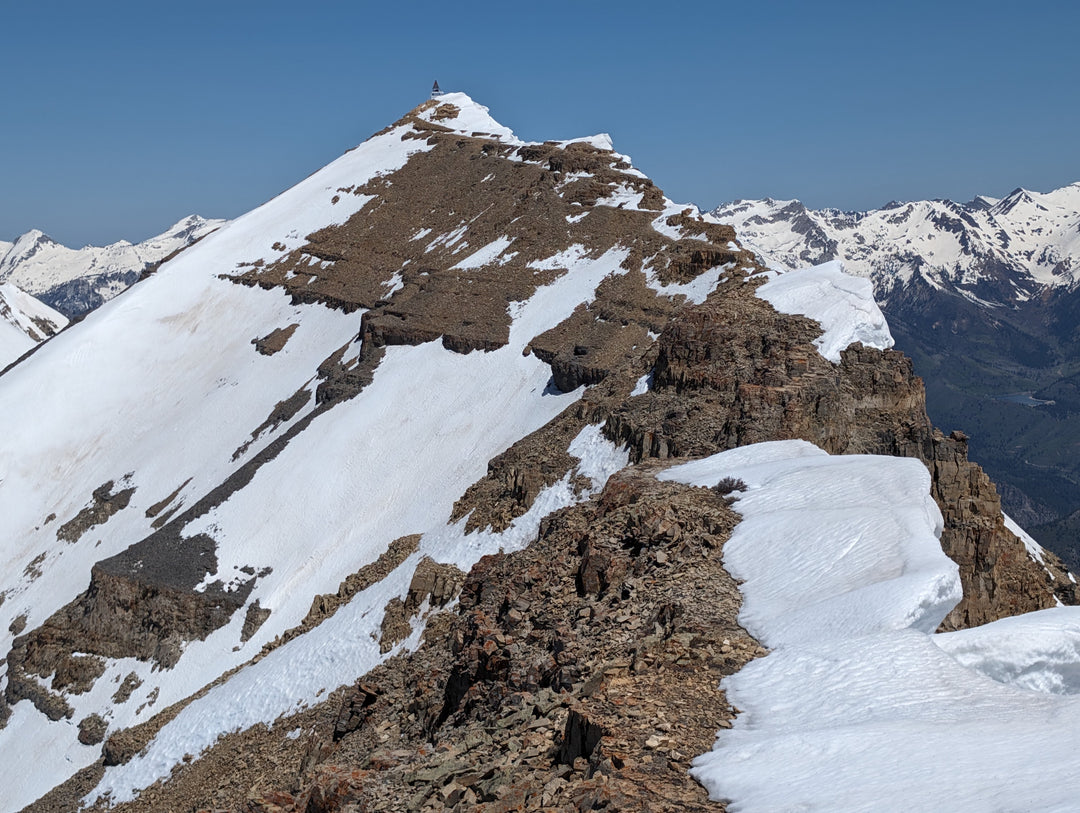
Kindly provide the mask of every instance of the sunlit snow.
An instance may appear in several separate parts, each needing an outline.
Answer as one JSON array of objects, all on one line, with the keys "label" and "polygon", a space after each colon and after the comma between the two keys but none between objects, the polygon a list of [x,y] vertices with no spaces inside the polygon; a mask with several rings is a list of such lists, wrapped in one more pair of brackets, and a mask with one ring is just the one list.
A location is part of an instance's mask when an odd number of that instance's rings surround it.
[{"label": "sunlit snow", "polygon": [[778,274],[756,290],[757,295],[772,304],[775,309],[783,313],[804,315],[819,322],[825,333],[814,342],[822,356],[835,363],[840,363],[840,352],[855,342],[881,349],[891,348],[894,342],[884,316],[874,300],[872,283],[867,279],[852,276],[844,273],[842,264],[834,261],[810,268]]},{"label": "sunlit snow", "polygon": [[730,800],[731,811],[870,811],[874,810],[1063,811],[1075,809],[1075,791],[1066,780],[1080,768],[1080,697],[1073,694],[1080,689],[1080,608],[1059,608],[1007,619],[963,632],[934,636],[933,630],[961,596],[956,567],[940,550],[941,516],[929,495],[929,473],[918,460],[867,456],[831,456],[800,440],[748,446],[669,470],[661,477],[696,485],[712,485],[723,477],[740,477],[748,486],[733,507],[744,517],[725,546],[724,565],[740,580],[744,603],[739,622],[772,651],[722,682],[729,701],[740,710],[732,729],[720,731],[714,749],[696,759],[693,772],[716,799]]}]

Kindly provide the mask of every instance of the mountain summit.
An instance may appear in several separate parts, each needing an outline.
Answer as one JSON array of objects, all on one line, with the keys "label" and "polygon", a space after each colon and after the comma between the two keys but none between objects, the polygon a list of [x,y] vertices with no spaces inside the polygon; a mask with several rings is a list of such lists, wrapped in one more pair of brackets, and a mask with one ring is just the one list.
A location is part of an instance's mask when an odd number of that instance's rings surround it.
[{"label": "mountain summit", "polygon": [[[964,435],[937,432],[925,415],[922,385],[893,342],[868,284],[827,266],[771,279],[727,227],[669,199],[604,137],[525,143],[463,93],[433,99],[263,206],[219,228],[0,376],[2,563],[6,665],[2,739],[35,759],[0,787],[0,808],[163,810],[505,809],[543,804],[561,809],[714,809],[732,786],[690,779],[689,765],[736,716],[719,683],[748,663],[775,663],[765,649],[794,627],[767,611],[740,627],[742,597],[720,554],[739,526],[736,500],[756,498],[805,531],[818,562],[766,560],[810,574],[799,589],[821,588],[816,642],[871,635],[884,660],[903,643],[931,648],[935,628],[955,630],[1076,600],[1075,584],[1056,560],[1004,521],[993,485],[967,457]],[[873,607],[850,624],[853,592]],[[705,471],[672,467],[702,457]],[[975,685],[984,673],[956,666]],[[841,662],[858,670],[851,647]]]}]

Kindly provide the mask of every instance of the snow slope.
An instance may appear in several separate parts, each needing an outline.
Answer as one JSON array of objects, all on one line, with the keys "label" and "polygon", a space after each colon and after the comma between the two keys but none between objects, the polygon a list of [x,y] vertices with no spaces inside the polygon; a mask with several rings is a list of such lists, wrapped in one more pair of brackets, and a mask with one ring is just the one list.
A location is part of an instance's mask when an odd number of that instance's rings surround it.
[{"label": "snow slope", "polygon": [[880,209],[863,212],[808,209],[797,200],[741,200],[722,205],[710,213],[721,222],[733,225],[743,243],[754,250],[771,266],[781,269],[793,269],[840,259],[849,273],[872,279],[880,297],[885,298],[895,285],[907,283],[917,273],[934,287],[956,287],[970,299],[997,304],[1028,300],[1042,287],[1074,286],[1080,274],[1080,181],[1045,194],[1018,189],[1000,200],[980,197],[968,203],[937,200],[890,204]]},{"label": "snow slope", "polygon": [[[233,589],[250,578],[242,568],[259,573],[249,599],[272,613],[247,642],[240,640],[244,611],[203,640],[188,642],[174,669],[160,669],[132,658],[110,659],[90,692],[64,694],[73,716],[51,723],[24,700],[14,705],[0,748],[19,748],[34,769],[8,773],[0,787],[0,809],[18,809],[99,756],[101,747],[78,744],[76,724],[92,712],[105,716],[111,731],[137,724],[236,667],[304,618],[315,595],[335,592],[343,577],[376,560],[396,538],[422,533],[421,549],[384,581],[361,593],[327,622],[243,670],[186,709],[163,728],[144,755],[108,771],[92,798],[103,793],[122,800],[166,773],[187,753],[197,754],[224,733],[276,718],[355,677],[385,657],[372,639],[389,597],[403,596],[419,555],[468,567],[482,555],[529,542],[543,514],[589,496],[572,478],[583,473],[597,487],[628,458],[590,428],[569,449],[582,462],[503,533],[463,533],[464,521],[448,523],[454,502],[485,473],[488,460],[577,401],[583,390],[562,394],[548,387],[552,370],[534,354],[522,354],[529,340],[563,321],[610,274],[622,274],[627,251],[617,247],[596,257],[575,246],[542,264],[569,270],[507,309],[512,319],[508,345],[490,352],[453,353],[438,343],[388,347],[371,383],[355,397],[319,415],[223,502],[181,530],[184,538],[206,532],[216,543],[216,569],[205,578]],[[31,631],[86,588],[91,565],[150,535],[160,502],[187,507],[211,491],[314,410],[315,369],[341,347],[353,361],[361,315],[294,301],[281,289],[240,286],[219,276],[260,261],[270,264],[304,243],[311,231],[347,220],[371,198],[336,193],[401,168],[413,154],[433,148],[406,122],[377,135],[273,200],[217,230],[117,299],[111,300],[0,379],[0,409],[8,428],[0,437],[0,567],[6,599],[0,606],[2,651],[11,647],[14,620]],[[91,504],[91,494],[108,481],[134,490],[128,506],[72,543],[58,539],[58,528]],[[487,132],[508,143],[522,144],[463,93],[440,98],[459,107],[458,115],[438,124],[464,133]],[[252,429],[297,392],[308,398],[300,413],[252,439]],[[252,339],[298,324],[282,351],[266,357],[252,349]],[[141,682],[127,701],[111,699],[119,683],[132,672]]]},{"label": "snow slope", "polygon": [[39,342],[53,335],[68,324],[67,318],[12,284],[0,284],[0,371],[31,349]]},{"label": "snow slope", "polygon": [[77,304],[87,300],[87,292],[72,293],[72,286],[80,281],[101,300],[108,300],[131,285],[147,265],[158,262],[221,226],[226,221],[205,219],[193,214],[179,221],[163,233],[136,244],[122,241],[103,247],[87,246],[77,250],[63,246],[36,229],[22,235],[13,243],[0,243],[0,282],[10,282],[72,315],[91,309]]},{"label": "snow slope", "polygon": [[1075,791],[1061,779],[1080,770],[1080,608],[1059,608],[1003,620],[975,629],[935,636],[933,630],[961,596],[955,566],[939,549],[941,516],[929,493],[929,473],[917,460],[865,456],[832,457],[803,441],[783,441],[740,448],[668,470],[660,477],[694,485],[712,485],[723,477],[740,477],[748,486],[734,506],[743,518],[725,547],[725,567],[744,583],[740,623],[772,651],[722,682],[730,703],[741,710],[732,729],[720,732],[713,750],[695,760],[694,773],[715,798],[730,800],[731,811],[869,811],[873,810],[1074,811]]}]

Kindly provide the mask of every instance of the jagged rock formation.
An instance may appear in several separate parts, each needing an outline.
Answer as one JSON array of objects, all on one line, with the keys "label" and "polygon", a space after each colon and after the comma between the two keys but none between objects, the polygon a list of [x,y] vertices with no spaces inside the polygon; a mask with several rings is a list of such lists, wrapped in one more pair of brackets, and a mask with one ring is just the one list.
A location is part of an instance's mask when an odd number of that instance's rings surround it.
[{"label": "jagged rock formation", "polygon": [[834,454],[864,453],[910,456],[924,460],[934,476],[935,496],[947,521],[941,545],[960,565],[966,596],[946,622],[947,629],[979,624],[1004,616],[1054,606],[1054,593],[1075,604],[1075,584],[1054,556],[1046,566],[1034,560],[1004,524],[996,491],[978,466],[967,460],[966,438],[958,434],[945,438],[926,418],[922,382],[912,372],[910,360],[900,353],[856,346],[844,351],[839,366],[825,361],[811,343],[821,329],[807,318],[777,313],[769,304],[753,295],[752,286],[728,284],[701,306],[686,310],[661,337],[651,392],[629,401],[608,420],[612,437],[629,445],[633,459],[699,456],[764,440],[802,438]]},{"label": "jagged rock formation", "polygon": [[[603,139],[525,145],[461,93],[427,103],[320,173],[177,257],[96,318],[69,331],[0,381],[17,392],[50,364],[86,357],[108,370],[94,354],[121,324],[139,337],[137,374],[112,396],[76,380],[88,420],[70,426],[47,414],[61,461],[80,454],[62,494],[26,476],[32,507],[13,510],[21,541],[7,556],[22,571],[0,613],[24,613],[7,661],[10,713],[71,717],[79,731],[42,730],[75,750],[77,774],[31,808],[66,811],[79,801],[134,810],[224,807],[249,810],[508,809],[532,804],[568,809],[715,809],[685,769],[733,714],[717,688],[720,679],[763,651],[737,624],[738,590],[721,565],[722,546],[736,520],[725,493],[658,482],[651,475],[674,460],[770,439],[804,438],[831,452],[902,454],[926,461],[947,523],[943,544],[961,564],[966,599],[947,624],[962,626],[1074,599],[1072,583],[1049,555],[1038,564],[1001,520],[993,487],[967,457],[962,437],[937,434],[924,413],[922,384],[900,353],[854,344],[833,364],[813,345],[823,327],[806,317],[780,313],[756,294],[761,270],[731,230],[670,202]],[[103,479],[126,471],[124,498]],[[104,685],[113,701],[91,707]]]}]

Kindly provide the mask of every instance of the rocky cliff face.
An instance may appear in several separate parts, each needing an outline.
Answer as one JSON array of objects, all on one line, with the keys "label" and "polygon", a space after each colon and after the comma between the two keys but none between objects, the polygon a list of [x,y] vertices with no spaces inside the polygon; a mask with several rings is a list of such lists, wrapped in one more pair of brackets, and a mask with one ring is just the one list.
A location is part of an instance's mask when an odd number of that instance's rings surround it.
[{"label": "rocky cliff face", "polygon": [[[951,629],[1075,599],[1073,583],[1050,554],[1037,561],[1003,522],[993,485],[967,457],[962,435],[942,436],[925,416],[923,385],[902,353],[855,344],[830,363],[815,346],[823,327],[807,317],[781,313],[757,294],[762,271],[731,230],[670,202],[603,139],[525,145],[464,96],[458,95],[420,107],[342,162],[391,153],[397,163],[312,177],[302,207],[286,196],[205,241],[124,297],[150,296],[202,274],[207,277],[189,310],[161,312],[145,301],[152,330],[181,374],[213,364],[203,396],[218,407],[188,428],[193,440],[179,443],[159,425],[151,436],[152,461],[108,458],[109,470],[132,471],[126,500],[93,482],[91,504],[59,510],[63,528],[86,512],[73,542],[35,518],[26,538],[58,541],[73,556],[104,546],[74,597],[14,629],[6,683],[13,714],[25,714],[28,701],[47,717],[80,722],[82,770],[29,809],[66,810],[105,787],[122,810],[223,809],[258,811],[601,809],[719,809],[687,775],[689,762],[736,713],[717,685],[764,650],[738,625],[739,592],[722,565],[723,545],[739,518],[729,507],[739,482],[698,489],[655,480],[655,473],[675,461],[766,440],[803,438],[834,454],[899,454],[925,461],[946,523],[941,545],[960,565],[965,598],[945,624]],[[196,365],[185,357],[221,316],[264,311],[203,348]],[[200,458],[191,452],[226,405],[247,410]],[[53,573],[50,548],[18,601]],[[104,310],[95,325],[141,313],[134,305]],[[112,702],[85,713],[110,679],[118,685]],[[154,390],[145,397],[163,410],[172,400]],[[157,473],[163,448],[180,462]],[[194,688],[182,689],[185,669],[202,677]],[[105,467],[90,441],[93,477]]]}]

